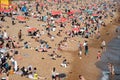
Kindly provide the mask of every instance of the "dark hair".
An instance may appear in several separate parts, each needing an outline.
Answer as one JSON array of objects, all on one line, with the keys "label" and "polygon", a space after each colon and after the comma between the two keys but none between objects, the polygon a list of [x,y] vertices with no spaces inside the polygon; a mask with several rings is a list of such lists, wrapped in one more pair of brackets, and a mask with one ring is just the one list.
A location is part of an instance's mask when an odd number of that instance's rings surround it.
[{"label": "dark hair", "polygon": [[35,68],[34,66],[34,70],[37,70],[36,66]]},{"label": "dark hair", "polygon": [[55,72],[55,67],[53,67],[53,72]]}]

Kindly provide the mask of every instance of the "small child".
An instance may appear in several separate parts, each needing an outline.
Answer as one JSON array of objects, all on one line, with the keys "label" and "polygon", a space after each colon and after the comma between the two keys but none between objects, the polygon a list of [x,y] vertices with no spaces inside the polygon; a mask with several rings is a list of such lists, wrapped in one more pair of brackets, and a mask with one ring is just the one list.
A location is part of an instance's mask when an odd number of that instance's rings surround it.
[{"label": "small child", "polygon": [[100,60],[101,58],[101,52],[99,50],[97,54],[97,59]]}]

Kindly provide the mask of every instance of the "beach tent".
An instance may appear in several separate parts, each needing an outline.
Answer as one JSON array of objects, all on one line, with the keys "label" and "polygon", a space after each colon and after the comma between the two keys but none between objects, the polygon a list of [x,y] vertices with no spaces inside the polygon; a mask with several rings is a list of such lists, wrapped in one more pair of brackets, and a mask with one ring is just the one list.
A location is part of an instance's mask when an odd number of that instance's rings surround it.
[{"label": "beach tent", "polygon": [[8,8],[11,2],[11,0],[0,0],[0,8]]}]

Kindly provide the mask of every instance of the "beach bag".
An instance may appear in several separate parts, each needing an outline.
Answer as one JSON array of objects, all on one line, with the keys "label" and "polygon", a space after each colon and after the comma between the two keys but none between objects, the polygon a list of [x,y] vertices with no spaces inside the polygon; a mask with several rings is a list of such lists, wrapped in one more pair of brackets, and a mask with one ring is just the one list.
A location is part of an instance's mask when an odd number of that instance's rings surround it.
[{"label": "beach bag", "polygon": [[34,80],[38,80],[38,74],[35,73],[34,76]]}]

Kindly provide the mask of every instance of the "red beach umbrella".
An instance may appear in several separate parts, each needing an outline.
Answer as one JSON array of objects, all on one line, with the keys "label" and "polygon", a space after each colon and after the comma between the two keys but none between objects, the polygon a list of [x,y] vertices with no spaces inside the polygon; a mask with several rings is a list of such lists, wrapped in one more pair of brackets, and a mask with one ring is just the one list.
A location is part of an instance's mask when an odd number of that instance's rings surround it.
[{"label": "red beach umbrella", "polygon": [[63,12],[59,11],[52,11],[51,14],[54,15],[59,15]]},{"label": "red beach umbrella", "polygon": [[78,28],[73,28],[72,31],[79,32],[79,28],[77,27]]},{"label": "red beach umbrella", "polygon": [[25,21],[25,17],[21,16],[17,16],[17,20],[21,21]]},{"label": "red beach umbrella", "polygon": [[27,31],[29,32],[33,32],[37,30],[37,28],[33,27],[29,28]]}]

